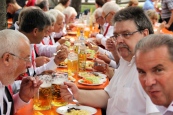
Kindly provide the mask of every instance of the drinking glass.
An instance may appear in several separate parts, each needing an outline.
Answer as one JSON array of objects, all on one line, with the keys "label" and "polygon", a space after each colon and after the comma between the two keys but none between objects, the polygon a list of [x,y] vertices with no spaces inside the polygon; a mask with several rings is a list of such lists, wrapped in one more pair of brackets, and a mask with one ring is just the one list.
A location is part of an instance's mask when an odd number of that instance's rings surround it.
[{"label": "drinking glass", "polygon": [[60,87],[64,82],[68,81],[68,73],[66,72],[57,72],[59,73],[54,73],[53,77],[52,80],[53,78],[52,85],[52,105],[55,106],[63,106],[68,104],[68,102],[66,102],[66,101],[62,99],[60,92]]},{"label": "drinking glass", "polygon": [[51,95],[52,89],[51,90],[52,80],[52,76],[50,75],[41,75],[39,76],[38,76],[40,80],[44,81],[43,82],[40,86],[39,90],[38,91],[34,96],[34,104],[33,106],[34,110],[49,110],[51,108],[52,94]]}]

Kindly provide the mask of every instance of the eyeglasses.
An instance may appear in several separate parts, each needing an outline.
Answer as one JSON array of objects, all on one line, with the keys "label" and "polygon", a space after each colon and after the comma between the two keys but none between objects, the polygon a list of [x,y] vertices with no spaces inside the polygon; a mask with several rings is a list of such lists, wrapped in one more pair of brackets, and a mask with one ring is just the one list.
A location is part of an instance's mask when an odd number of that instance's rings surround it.
[{"label": "eyeglasses", "polygon": [[106,14],[104,18],[106,20],[107,17],[110,13],[113,14],[110,12]]},{"label": "eyeglasses", "polygon": [[136,31],[127,33],[117,34],[113,34],[115,35],[110,38],[117,40],[118,37],[120,36],[124,38],[127,38],[134,34],[141,31],[138,30]]},{"label": "eyeglasses", "polygon": [[18,56],[12,53],[9,53],[10,55],[18,57],[18,58],[23,60],[27,62],[31,62],[31,58],[30,57],[24,58]]}]

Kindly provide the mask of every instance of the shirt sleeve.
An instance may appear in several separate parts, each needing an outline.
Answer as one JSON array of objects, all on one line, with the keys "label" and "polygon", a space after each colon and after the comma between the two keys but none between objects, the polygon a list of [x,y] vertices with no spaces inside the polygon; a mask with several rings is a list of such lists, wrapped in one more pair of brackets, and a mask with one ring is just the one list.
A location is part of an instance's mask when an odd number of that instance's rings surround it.
[{"label": "shirt sleeve", "polygon": [[54,55],[52,54],[56,52],[57,45],[47,45],[37,44],[36,46],[38,49],[38,55],[42,56],[51,57]]},{"label": "shirt sleeve", "polygon": [[48,70],[53,70],[54,71],[57,67],[56,63],[54,62],[54,58],[51,58],[50,61],[42,66],[36,68],[35,70],[36,74],[41,74],[43,71]]},{"label": "shirt sleeve", "polygon": [[19,96],[19,93],[15,94],[14,93],[13,98],[14,102],[15,112],[19,109],[25,105],[29,104],[30,102],[30,101],[27,103],[22,100]]}]

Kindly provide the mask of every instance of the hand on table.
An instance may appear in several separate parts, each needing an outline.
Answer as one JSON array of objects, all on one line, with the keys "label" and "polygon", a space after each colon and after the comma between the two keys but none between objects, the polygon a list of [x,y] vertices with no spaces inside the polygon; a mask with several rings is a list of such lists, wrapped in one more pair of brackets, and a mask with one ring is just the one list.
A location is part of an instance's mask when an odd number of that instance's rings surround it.
[{"label": "hand on table", "polygon": [[94,60],[94,64],[93,69],[97,71],[105,73],[105,71],[108,66],[103,60],[97,58]]},{"label": "hand on table", "polygon": [[64,82],[64,85],[61,85],[60,92],[61,90],[61,96],[65,101],[69,102],[73,102],[73,97],[69,91],[66,89],[69,88],[71,90],[75,98],[78,99],[79,93],[78,95],[79,89],[78,88],[74,83],[70,82]]},{"label": "hand on table", "polygon": [[43,82],[36,77],[32,77],[28,76],[29,77],[24,77],[22,80],[20,89],[19,94],[20,98],[25,102],[27,102],[32,98],[33,98],[35,94],[38,90],[38,89],[42,83]]},{"label": "hand on table", "polygon": [[96,44],[97,43],[91,42],[87,42],[87,44],[89,48],[89,49],[97,51],[99,48]]}]

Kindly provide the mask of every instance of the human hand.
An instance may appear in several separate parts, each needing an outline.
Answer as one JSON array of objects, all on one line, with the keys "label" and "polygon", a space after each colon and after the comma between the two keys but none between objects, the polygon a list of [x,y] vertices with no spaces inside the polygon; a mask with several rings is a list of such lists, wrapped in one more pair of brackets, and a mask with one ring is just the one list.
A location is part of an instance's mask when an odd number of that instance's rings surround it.
[{"label": "human hand", "polygon": [[35,59],[36,65],[36,67],[39,67],[45,64],[46,63],[47,63],[51,60],[47,57],[43,56],[40,56]]},{"label": "human hand", "polygon": [[69,41],[69,38],[62,37],[57,41],[61,44],[62,44],[66,42],[67,41]]},{"label": "human hand", "polygon": [[29,77],[24,77],[22,80],[20,89],[19,94],[20,98],[25,102],[27,102],[32,98],[33,98],[35,94],[38,90],[40,86],[42,83],[43,82],[36,77],[32,77],[28,76]]},{"label": "human hand", "polygon": [[106,54],[99,53],[97,54],[97,58],[98,58],[102,60],[108,64],[109,64],[111,60]]},{"label": "human hand", "polygon": [[88,45],[89,49],[94,50],[97,52],[99,48],[94,42],[87,42],[86,44]]},{"label": "human hand", "polygon": [[94,60],[94,64],[93,68],[95,71],[99,71],[105,73],[105,71],[108,65],[102,60],[97,58]]},{"label": "human hand", "polygon": [[106,48],[107,50],[112,52],[116,50],[116,48],[117,42],[111,38],[110,38],[106,40]]},{"label": "human hand", "polygon": [[[61,96],[65,101],[69,102],[73,102],[73,97],[74,95],[75,99],[78,99],[79,93],[78,95],[79,90],[75,84],[71,82],[64,82],[64,85],[61,85],[60,92],[61,92]],[[68,88],[72,91],[73,95],[72,97],[71,93],[66,89]]]},{"label": "human hand", "polygon": [[170,25],[169,24],[165,24],[165,28],[168,29],[169,29]]},{"label": "human hand", "polygon": [[66,46],[60,45],[62,46],[57,47],[57,54],[55,56],[54,61],[56,64],[57,65],[62,62],[67,58],[68,54],[68,50]]}]

